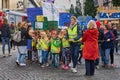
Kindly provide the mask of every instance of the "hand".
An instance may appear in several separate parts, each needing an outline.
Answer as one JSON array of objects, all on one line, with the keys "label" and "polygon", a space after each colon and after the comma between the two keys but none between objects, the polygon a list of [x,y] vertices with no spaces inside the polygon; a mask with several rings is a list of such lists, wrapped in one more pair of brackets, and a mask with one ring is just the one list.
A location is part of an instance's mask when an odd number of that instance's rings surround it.
[{"label": "hand", "polygon": [[72,42],[75,40],[73,39],[68,40]]},{"label": "hand", "polygon": [[111,39],[107,39],[107,42],[111,41],[109,40]]}]

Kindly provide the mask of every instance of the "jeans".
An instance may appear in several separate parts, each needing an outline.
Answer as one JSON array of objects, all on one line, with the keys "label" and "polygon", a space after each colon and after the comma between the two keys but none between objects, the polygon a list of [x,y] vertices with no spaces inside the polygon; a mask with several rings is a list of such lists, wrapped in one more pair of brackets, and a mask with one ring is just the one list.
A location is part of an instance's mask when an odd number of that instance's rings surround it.
[{"label": "jeans", "polygon": [[117,39],[114,43],[114,53],[118,53],[118,41]]},{"label": "jeans", "polygon": [[109,63],[114,64],[114,47],[113,45],[110,49],[110,58],[111,62]]},{"label": "jeans", "polygon": [[67,67],[69,65],[71,56],[71,53],[69,48],[63,48],[62,51],[62,61]]},{"label": "jeans", "polygon": [[31,60],[32,62],[32,51],[30,50],[28,50],[28,54],[27,57],[28,55],[28,60]]},{"label": "jeans", "polygon": [[38,59],[39,63],[42,63],[42,51],[40,50],[38,50]]},{"label": "jeans", "polygon": [[72,43],[70,43],[70,49],[72,58],[73,64],[73,68],[76,68],[78,60],[79,53],[80,45]]},{"label": "jeans", "polygon": [[110,48],[106,49],[105,50],[105,55],[104,64],[106,65],[110,64],[109,63],[110,52]]},{"label": "jeans", "polygon": [[58,67],[59,65],[59,54],[57,53],[52,53],[52,62],[54,67]]},{"label": "jeans", "polygon": [[93,75],[94,75],[95,69],[95,67],[94,60],[89,60],[85,59],[85,63],[86,71],[86,75],[90,76]]},{"label": "jeans", "polygon": [[21,63],[25,64],[26,58],[26,54],[28,53],[22,53],[22,55],[19,49],[18,48],[18,53],[17,60],[21,65]]},{"label": "jeans", "polygon": [[43,64],[47,63],[47,59],[48,57],[47,54],[48,56],[48,51],[43,51],[42,49],[42,60]]},{"label": "jeans", "polygon": [[104,62],[105,56],[105,51],[103,47],[101,45],[99,48],[101,57],[101,61]]},{"label": "jeans", "polygon": [[10,53],[11,48],[10,45],[11,47],[10,42],[8,37],[3,37],[1,38],[2,40],[2,50],[4,55],[5,53],[5,46],[6,42],[8,46],[9,55]]}]

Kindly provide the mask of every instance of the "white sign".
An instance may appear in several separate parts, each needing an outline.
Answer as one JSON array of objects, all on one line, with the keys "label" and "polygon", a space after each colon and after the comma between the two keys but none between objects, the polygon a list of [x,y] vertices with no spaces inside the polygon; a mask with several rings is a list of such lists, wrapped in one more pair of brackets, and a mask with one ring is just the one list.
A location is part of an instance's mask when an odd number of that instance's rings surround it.
[{"label": "white sign", "polygon": [[38,29],[42,29],[43,27],[43,22],[35,22],[35,28]]},{"label": "white sign", "polygon": [[55,6],[54,4],[50,3],[48,3],[42,2],[43,14],[45,16],[48,18],[48,21],[58,21],[59,19],[59,12]]}]

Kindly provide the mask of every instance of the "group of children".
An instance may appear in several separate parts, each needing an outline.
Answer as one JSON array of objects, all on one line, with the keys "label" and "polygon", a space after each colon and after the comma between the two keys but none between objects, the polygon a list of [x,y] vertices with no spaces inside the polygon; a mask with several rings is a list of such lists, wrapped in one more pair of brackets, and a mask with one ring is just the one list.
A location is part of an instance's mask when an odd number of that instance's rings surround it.
[{"label": "group of children", "polygon": [[[58,67],[61,65],[61,68],[66,70],[69,69],[69,65],[71,62],[71,56],[70,47],[69,40],[67,40],[65,36],[66,36],[67,30],[65,29],[63,30],[62,30],[59,32],[55,30],[52,30],[51,32],[40,30],[34,32],[35,36],[32,39],[32,45],[31,43],[32,49],[31,48],[32,52],[32,59],[33,61],[36,60],[40,63],[38,64],[41,64],[41,67],[46,67],[50,65],[57,68]],[[79,59],[79,62],[81,62],[81,56]],[[29,58],[29,55],[28,56]]]}]

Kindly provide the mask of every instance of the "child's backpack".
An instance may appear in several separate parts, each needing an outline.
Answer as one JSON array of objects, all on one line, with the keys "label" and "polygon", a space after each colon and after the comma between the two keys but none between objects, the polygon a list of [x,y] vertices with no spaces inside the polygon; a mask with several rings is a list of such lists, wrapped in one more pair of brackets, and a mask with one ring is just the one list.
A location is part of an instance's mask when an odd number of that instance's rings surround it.
[{"label": "child's backpack", "polygon": [[14,33],[13,40],[16,42],[20,42],[21,40],[21,31],[17,31]]}]

